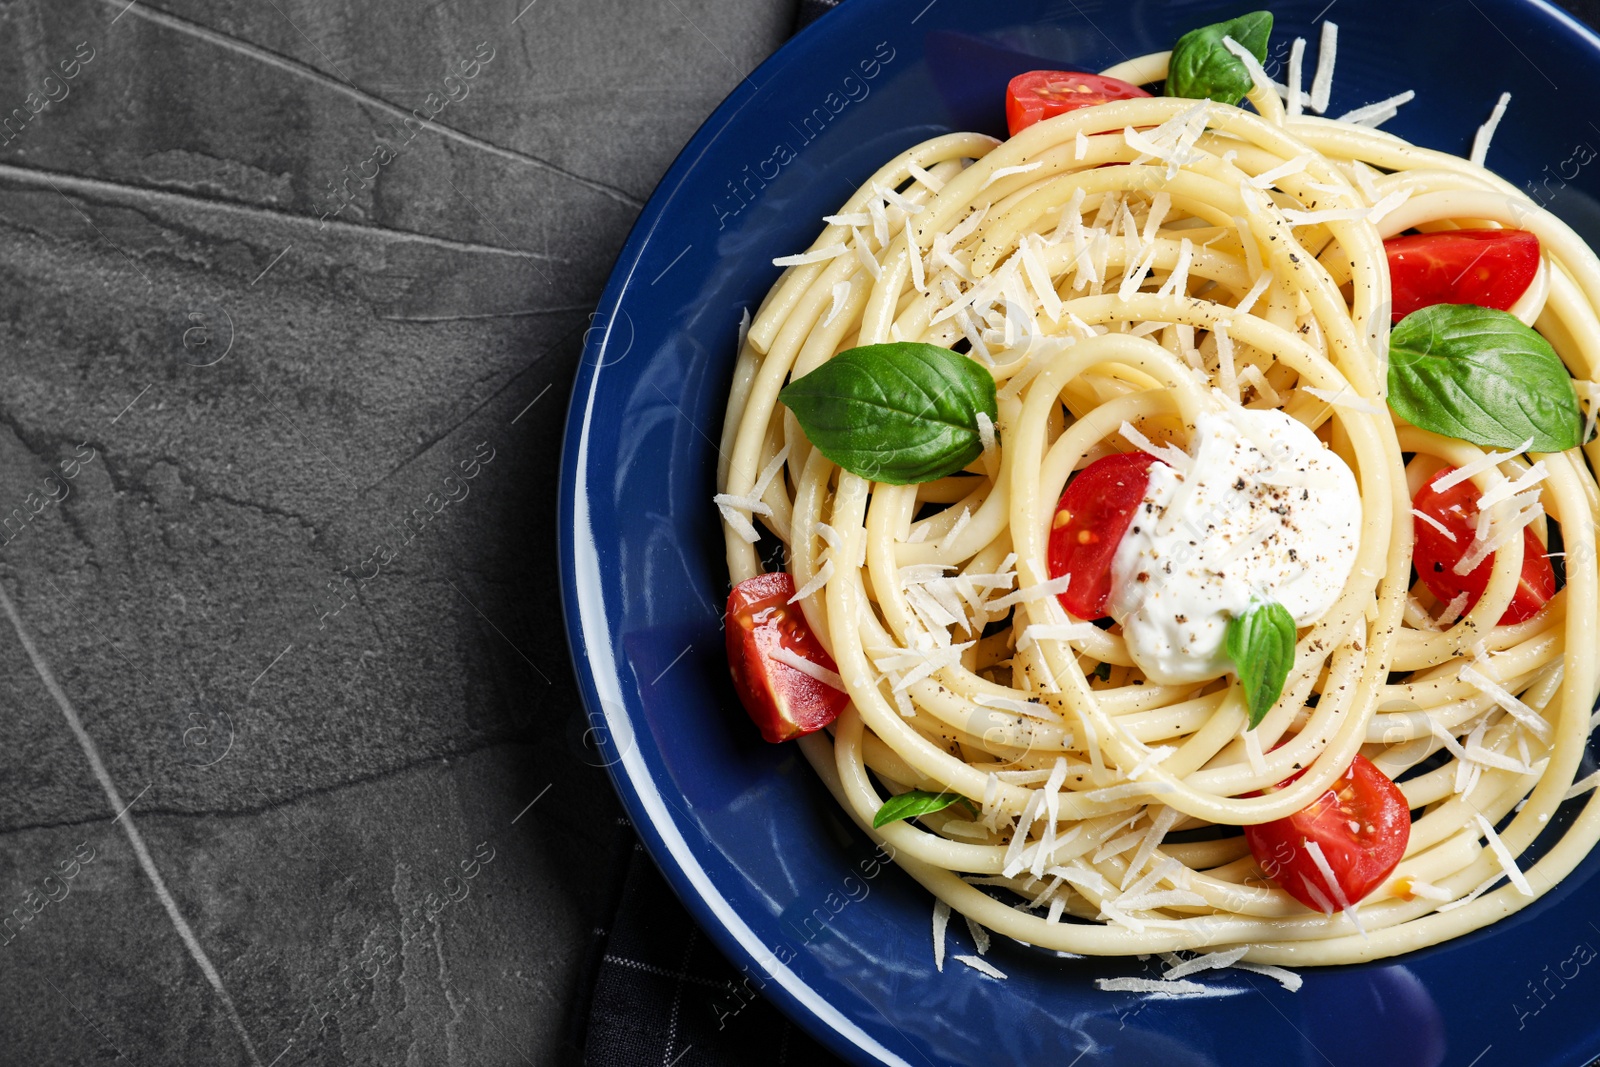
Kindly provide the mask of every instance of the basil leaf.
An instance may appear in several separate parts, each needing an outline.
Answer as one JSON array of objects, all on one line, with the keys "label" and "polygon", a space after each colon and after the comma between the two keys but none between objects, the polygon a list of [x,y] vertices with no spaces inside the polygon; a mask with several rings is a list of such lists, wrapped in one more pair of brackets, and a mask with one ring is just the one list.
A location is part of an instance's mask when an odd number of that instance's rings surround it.
[{"label": "basil leaf", "polygon": [[1252,604],[1245,613],[1231,620],[1225,635],[1225,650],[1236,665],[1238,677],[1245,692],[1249,715],[1249,728],[1254,729],[1280,696],[1295,655],[1296,629],[1293,618],[1282,605],[1272,601],[1261,601]]},{"label": "basil leaf", "polygon": [[1531,437],[1535,452],[1559,452],[1581,444],[1583,418],[1576,393],[1564,364],[1545,339],[1508,312],[1471,305],[1433,305],[1406,316],[1391,332],[1387,398],[1392,409],[1417,427],[1484,446],[1515,449]]},{"label": "basil leaf", "polygon": [[874,817],[873,825],[875,829],[892,822],[940,811],[957,802],[964,804],[970,811],[974,810],[970,801],[956,793],[945,792],[937,794],[920,790],[913,790],[892,798],[883,804]]},{"label": "basil leaf", "polygon": [[983,453],[977,415],[983,413],[994,423],[998,418],[994,378],[986,369],[964,355],[931,344],[904,342],[851,348],[786,386],[778,399],[795,414],[808,439],[831,461],[850,472],[881,483],[904,484],[930,481],[959,471]]},{"label": "basil leaf", "polygon": [[1265,62],[1273,20],[1270,11],[1256,11],[1230,20],[1201,27],[1181,36],[1172,50],[1165,88],[1165,96],[1212,100],[1234,106],[1254,87],[1249,71],[1241,60],[1224,46],[1223,37],[1229,37],[1250,52],[1260,62]]}]

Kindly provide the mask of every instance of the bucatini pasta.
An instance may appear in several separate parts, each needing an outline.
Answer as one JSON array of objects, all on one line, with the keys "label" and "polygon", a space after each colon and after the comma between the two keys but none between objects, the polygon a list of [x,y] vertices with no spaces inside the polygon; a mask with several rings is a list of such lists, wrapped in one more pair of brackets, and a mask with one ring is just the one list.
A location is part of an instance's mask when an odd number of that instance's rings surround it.
[{"label": "bucatini pasta", "polygon": [[[1566,875],[1600,837],[1600,809],[1590,800],[1535,863],[1522,858],[1562,803],[1594,785],[1578,779],[1597,691],[1596,447],[1577,401],[1593,400],[1600,349],[1600,261],[1564,224],[1480,164],[1508,102],[1501,98],[1468,160],[1415,146],[1376,128],[1404,99],[1325,119],[1334,54],[1326,31],[1317,77],[1301,91],[1304,42],[1295,43],[1287,86],[1275,86],[1231,36],[1220,42],[1249,76],[1248,109],[1210,99],[1132,95],[1028,119],[1007,141],[961,132],[915,144],[875,172],[787,267],[741,336],[717,472],[730,576],[736,587],[762,575],[762,525],[788,576],[729,608],[736,681],[752,682],[735,643],[776,618],[795,639],[768,644],[766,700],[784,700],[784,685],[838,695],[813,721],[790,729],[840,805],[945,907],[1024,943],[1085,955],[1230,949],[1222,963],[1322,965],[1385,957],[1463,934],[1525,907]],[[836,464],[779,393],[846,353],[941,350],[991,375],[954,472],[877,478]],[[1474,411],[1418,395],[1417,323],[1470,334],[1474,314],[1523,345],[1534,328],[1559,358],[1561,386],[1525,385],[1578,425],[1563,447],[1475,444]],[[1262,835],[1360,786],[1363,762],[1402,823],[1386,841],[1357,804],[1346,843],[1325,831],[1278,834],[1279,855],[1260,855]],[[1480,288],[1396,326],[1417,259],[1453,234],[1496,266],[1439,283]],[[1103,76],[1145,86],[1168,77],[1178,51],[1127,61]],[[1270,601],[1293,662],[1272,666],[1272,632],[1244,625]],[[1531,258],[1506,308],[1483,310],[1509,276],[1517,240]],[[1356,900],[1350,871],[1387,848],[1394,856]],[[1445,407],[1461,434],[1424,428],[1417,404]],[[1462,370],[1456,366],[1468,395],[1494,384]]]}]

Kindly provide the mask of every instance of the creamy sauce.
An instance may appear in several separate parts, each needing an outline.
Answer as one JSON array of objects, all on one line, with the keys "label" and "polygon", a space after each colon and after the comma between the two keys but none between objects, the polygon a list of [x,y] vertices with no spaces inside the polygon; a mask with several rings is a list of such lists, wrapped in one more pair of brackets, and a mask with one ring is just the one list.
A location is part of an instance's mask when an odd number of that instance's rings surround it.
[{"label": "creamy sauce", "polygon": [[1199,415],[1186,470],[1158,463],[1151,466],[1147,491],[1113,560],[1109,613],[1121,624],[1130,655],[1152,682],[1178,685],[1214,677],[1233,669],[1223,647],[1227,625],[1255,599],[1272,599],[1283,605],[1300,627],[1312,623],[1333,605],[1353,565],[1363,512],[1357,483],[1349,467],[1305,426],[1281,411],[1230,408]]}]

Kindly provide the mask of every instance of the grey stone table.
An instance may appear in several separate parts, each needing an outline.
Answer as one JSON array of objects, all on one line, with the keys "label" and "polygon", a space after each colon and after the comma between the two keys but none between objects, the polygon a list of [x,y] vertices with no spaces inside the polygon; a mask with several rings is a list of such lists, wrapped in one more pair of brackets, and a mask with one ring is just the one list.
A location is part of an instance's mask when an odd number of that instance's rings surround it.
[{"label": "grey stone table", "polygon": [[471,0],[39,1],[0,4],[0,609],[0,1061],[9,1064],[555,1064],[572,1059],[568,1019],[616,850],[629,847],[610,788],[584,736],[559,613],[553,508],[562,419],[583,333],[615,253],[656,181],[706,113],[790,32],[790,0]]},{"label": "grey stone table", "polygon": [[632,840],[585,733],[565,650],[554,567],[554,488],[564,407],[590,311],[630,224],[674,154],[714,105],[790,31],[793,0],[264,0],[25,0],[0,4],[0,615],[0,1064],[567,1064],[582,1042],[572,1025],[593,929],[609,919],[614,872]]}]

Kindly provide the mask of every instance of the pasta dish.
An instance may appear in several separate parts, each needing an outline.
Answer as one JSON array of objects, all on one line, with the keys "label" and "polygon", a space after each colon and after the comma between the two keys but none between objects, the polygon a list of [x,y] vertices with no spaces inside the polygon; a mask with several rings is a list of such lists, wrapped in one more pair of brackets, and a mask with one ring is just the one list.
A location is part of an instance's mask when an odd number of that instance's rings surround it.
[{"label": "pasta dish", "polygon": [[1165,989],[1205,966],[1249,966],[1298,984],[1284,966],[1337,964],[1390,956],[1464,934],[1526,907],[1573,869],[1600,837],[1600,814],[1582,770],[1597,688],[1595,408],[1600,337],[1600,260],[1565,224],[1482,164],[1509,98],[1501,96],[1467,159],[1414,145],[1378,128],[1408,97],[1325,118],[1338,29],[1327,23],[1309,90],[1305,40],[1295,40],[1281,85],[1263,70],[1272,16],[1261,11],[1186,34],[1172,49],[1094,74],[1037,70],[1013,80],[1006,101],[1010,139],[952,133],[909,147],[872,174],[796,255],[741,332],[717,479],[732,591],[726,616],[730,667],[743,704],[768,741],[796,741],[842,808],[936,898],[932,928],[941,969],[948,917],[1046,949],[1093,955],[1205,952],[1169,970]]}]

